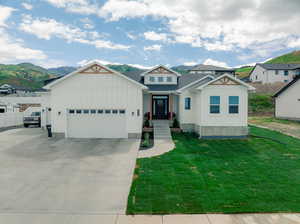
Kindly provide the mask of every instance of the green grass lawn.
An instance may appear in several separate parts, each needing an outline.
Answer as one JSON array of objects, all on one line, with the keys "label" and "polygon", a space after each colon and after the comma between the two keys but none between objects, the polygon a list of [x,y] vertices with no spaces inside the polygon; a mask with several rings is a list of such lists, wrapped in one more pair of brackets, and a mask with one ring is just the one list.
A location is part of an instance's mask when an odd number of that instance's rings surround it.
[{"label": "green grass lawn", "polygon": [[245,140],[199,140],[189,134],[173,134],[177,149],[158,157],[139,159],[137,161],[134,179],[128,201],[127,214],[159,214],[182,213],[231,213],[254,212],[300,212],[300,140],[269,130],[251,127],[251,134],[274,139],[277,141],[268,139],[251,137]]}]

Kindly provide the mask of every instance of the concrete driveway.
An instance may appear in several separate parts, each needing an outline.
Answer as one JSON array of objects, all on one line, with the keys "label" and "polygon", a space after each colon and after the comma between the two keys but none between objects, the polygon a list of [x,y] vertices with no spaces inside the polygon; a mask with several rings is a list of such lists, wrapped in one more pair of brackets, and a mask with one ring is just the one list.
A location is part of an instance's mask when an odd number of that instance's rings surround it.
[{"label": "concrete driveway", "polygon": [[46,138],[46,133],[37,128],[30,128],[28,129],[16,129],[3,132],[0,133],[0,213],[31,213],[68,214],[124,214],[126,209],[127,199],[130,188],[136,158],[139,144],[138,140],[98,140],[94,139],[82,140],[70,140],[62,138],[50,139]]}]

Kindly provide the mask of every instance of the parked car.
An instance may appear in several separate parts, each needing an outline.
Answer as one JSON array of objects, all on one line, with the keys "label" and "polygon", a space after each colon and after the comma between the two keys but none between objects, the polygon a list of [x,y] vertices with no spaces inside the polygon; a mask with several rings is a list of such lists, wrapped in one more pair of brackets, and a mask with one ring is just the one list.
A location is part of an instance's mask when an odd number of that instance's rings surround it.
[{"label": "parked car", "polygon": [[30,125],[38,125],[38,127],[41,127],[41,112],[32,112],[31,115],[27,116],[24,116],[23,120],[24,126],[24,127],[28,127]]}]

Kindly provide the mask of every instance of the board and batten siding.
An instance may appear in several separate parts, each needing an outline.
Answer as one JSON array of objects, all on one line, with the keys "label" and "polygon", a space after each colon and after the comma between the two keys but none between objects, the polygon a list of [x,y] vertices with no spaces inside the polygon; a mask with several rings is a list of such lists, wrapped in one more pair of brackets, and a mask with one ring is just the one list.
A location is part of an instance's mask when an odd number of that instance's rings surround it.
[{"label": "board and batten siding", "polygon": [[[51,92],[52,124],[53,132],[60,133],[65,133],[67,128],[66,126],[67,122],[67,109],[126,109],[126,125],[128,133],[141,133],[142,126],[143,110],[142,98],[143,98],[141,87],[116,74],[84,74],[78,73],[59,83],[52,87]],[[139,116],[137,114],[137,110],[141,110]],[[81,127],[85,129],[89,127]]]},{"label": "board and batten siding", "polygon": [[[210,85],[206,87],[201,91],[199,108],[201,111],[200,117],[198,125],[205,126],[247,126],[248,118],[248,91],[247,87],[240,85]],[[210,96],[220,96],[220,114],[210,114]],[[239,96],[239,114],[229,114],[229,96]]]},{"label": "board and batten siding", "polygon": [[298,80],[297,82],[292,85],[283,92],[277,97],[275,99],[275,113],[276,117],[281,118],[296,119],[300,119],[300,81]]}]

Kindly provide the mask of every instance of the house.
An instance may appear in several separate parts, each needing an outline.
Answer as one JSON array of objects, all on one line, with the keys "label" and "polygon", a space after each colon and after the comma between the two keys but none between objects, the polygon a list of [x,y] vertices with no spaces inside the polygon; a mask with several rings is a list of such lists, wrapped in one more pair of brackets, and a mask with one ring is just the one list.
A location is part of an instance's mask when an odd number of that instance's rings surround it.
[{"label": "house", "polygon": [[44,88],[50,91],[44,94],[47,99],[48,105],[43,105],[44,119],[43,124],[51,124],[54,133],[62,133],[65,137],[80,138],[139,138],[142,132],[142,128],[145,117],[151,121],[157,119],[170,120],[171,126],[173,118],[177,118],[183,131],[195,131],[202,137],[222,137],[226,136],[235,137],[247,136],[248,132],[247,116],[248,112],[248,91],[254,88],[226,73],[222,75],[197,73],[182,75],[162,65],[157,66],[145,72],[133,72],[122,74],[94,61],[65,76],[48,83]]},{"label": "house", "polygon": [[221,75],[225,73],[229,74],[233,76],[235,76],[235,70],[233,69],[229,69],[227,68],[210,65],[209,65],[199,64],[201,65],[197,65],[191,68],[189,71],[190,74],[206,74],[217,75]]},{"label": "house", "polygon": [[281,89],[274,95],[275,101],[275,116],[278,118],[288,119],[295,120],[300,120],[300,76],[296,76],[295,78]]},{"label": "house", "polygon": [[300,75],[300,64],[256,64],[250,74],[250,78],[251,82],[259,82],[263,84],[268,84],[278,82],[283,82],[287,83],[291,81],[296,75]]},{"label": "house", "polygon": [[7,84],[2,84],[0,87],[0,94],[2,94],[6,95],[11,94],[16,92],[16,89],[11,86],[13,85]]}]

